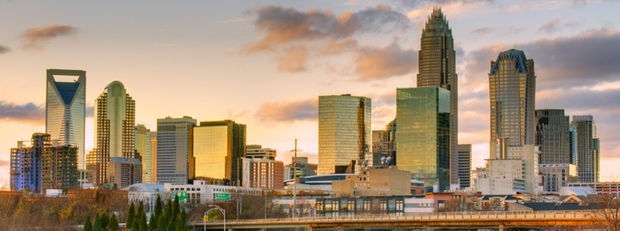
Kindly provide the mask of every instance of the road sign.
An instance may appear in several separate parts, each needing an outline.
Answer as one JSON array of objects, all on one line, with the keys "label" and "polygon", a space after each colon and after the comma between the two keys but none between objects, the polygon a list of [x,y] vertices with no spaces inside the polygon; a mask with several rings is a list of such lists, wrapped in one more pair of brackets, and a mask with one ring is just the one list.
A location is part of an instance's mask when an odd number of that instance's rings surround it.
[{"label": "road sign", "polygon": [[209,218],[207,215],[204,215],[203,218],[203,222],[208,222]]},{"label": "road sign", "polygon": [[226,201],[231,200],[231,196],[230,193],[215,193],[214,195],[214,199],[217,201]]},{"label": "road sign", "polygon": [[186,202],[187,200],[187,191],[181,190],[175,190],[171,191],[171,199],[173,200],[178,196],[180,202]]}]

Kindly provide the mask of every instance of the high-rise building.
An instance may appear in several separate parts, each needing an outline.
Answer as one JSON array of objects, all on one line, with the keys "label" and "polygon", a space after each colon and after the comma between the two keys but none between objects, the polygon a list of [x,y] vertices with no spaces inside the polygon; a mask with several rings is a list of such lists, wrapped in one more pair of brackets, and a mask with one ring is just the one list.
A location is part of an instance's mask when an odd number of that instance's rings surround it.
[{"label": "high-rise building", "polygon": [[240,186],[243,178],[242,159],[245,155],[246,149],[246,125],[237,123],[231,120],[224,120],[222,121],[214,121],[200,122],[200,126],[194,127],[194,135],[193,139],[194,145],[194,154],[196,169],[196,178],[225,180],[228,184]]},{"label": "high-rise building", "polygon": [[246,145],[246,151],[245,158],[256,159],[275,160],[276,154],[276,150],[274,149],[268,148],[264,148],[263,149],[261,145]]},{"label": "high-rise building", "polygon": [[459,180],[458,182],[461,189],[467,188],[471,186],[470,182],[471,178],[471,164],[472,152],[472,148],[471,144],[459,144],[458,149],[458,174]]},{"label": "high-rise building", "polygon": [[168,117],[157,120],[157,160],[156,173],[158,183],[167,183],[180,185],[188,183],[188,179],[193,179],[194,169],[193,150],[194,144],[193,140],[194,132],[194,127],[196,124],[196,120],[190,117],[186,116],[181,118],[174,118]]},{"label": "high-rise building", "polygon": [[[47,69],[46,98],[46,133],[51,134],[51,139],[56,140],[62,145],[70,145],[78,148],[78,152],[77,156],[78,160],[78,169],[85,169],[85,92],[86,86],[85,71],[75,70]],[[70,80],[65,79],[66,76],[71,76]]]},{"label": "high-rise building", "polygon": [[153,153],[152,137],[151,131],[141,124],[138,124],[135,129],[135,147],[137,151],[142,159],[140,160],[142,167],[142,182],[147,183],[151,183],[153,178],[152,175],[152,166],[154,165],[153,158]]},{"label": "high-rise building", "polygon": [[396,162],[396,151],[395,144],[396,140],[395,136],[396,132],[396,120],[392,120],[386,127],[385,130],[376,130],[372,131],[372,143],[373,161],[373,165],[394,165]]},{"label": "high-rise building", "polygon": [[432,187],[434,192],[450,190],[450,91],[437,87],[418,87],[416,88],[398,88],[396,93],[397,99],[397,106],[396,119],[398,126],[396,133],[396,150],[397,155],[396,164],[399,169],[411,172],[412,179],[424,181],[425,187]]},{"label": "high-rise building", "polygon": [[569,146],[570,160],[570,164],[576,165],[577,167],[578,163],[577,144],[577,128],[571,125],[570,127],[569,125]]},{"label": "high-rise building", "polygon": [[535,126],[536,122],[534,109],[535,105],[535,85],[536,77],[534,71],[534,61],[526,58],[523,51],[512,49],[500,53],[496,61],[491,62],[489,77],[491,127],[490,132],[490,159],[499,160],[518,160],[523,161],[523,179],[526,185],[526,190],[530,193],[536,193],[538,186],[538,156],[535,144],[535,137],[536,133]]},{"label": "high-rise building", "polygon": [[[337,95],[319,96],[319,158],[318,174],[326,174],[350,172],[355,172],[356,165],[366,161],[366,156],[370,155],[371,139],[371,102],[370,98],[355,96],[349,94]],[[369,160],[371,165],[373,160]]]},{"label": "high-rise building", "polygon": [[114,184],[115,188],[120,189],[124,188],[133,184],[142,182],[142,168],[143,170],[142,164],[139,159],[133,158],[112,157],[110,161],[110,183]]},{"label": "high-rise building", "polygon": [[[440,9],[434,9],[426,24],[421,36],[421,48],[419,52],[419,56],[417,82],[418,87],[428,86],[433,87],[440,87],[450,91],[450,110],[451,114],[450,121],[450,161],[450,166],[458,166],[458,158],[457,154],[458,142],[458,77],[456,73],[455,63],[455,54],[453,38],[448,22]],[[450,171],[450,178],[453,183],[458,182],[458,168],[454,167]]]},{"label": "high-rise building", "polygon": [[287,180],[292,179],[296,176],[294,176],[295,173],[297,177],[313,176],[317,174],[317,167],[319,167],[315,164],[312,164],[308,162],[308,157],[301,157],[297,156],[299,157],[292,157],[291,160],[291,164],[286,165],[284,171],[285,172],[284,176],[284,180]]},{"label": "high-rise building", "polygon": [[535,143],[540,147],[539,164],[566,164],[571,163],[570,150],[569,117],[564,115],[564,109],[540,109],[535,111],[536,119],[536,136]]},{"label": "high-rise building", "polygon": [[[93,177],[94,182],[90,183],[102,184],[109,183],[109,164],[110,158],[116,157],[131,158],[137,158],[135,147],[135,137],[134,133],[135,125],[135,102],[127,92],[123,84],[118,81],[114,81],[109,84],[95,101],[95,111],[94,115],[95,125],[95,148],[87,158],[87,168],[90,168],[88,177]],[[89,175],[94,174],[94,176]]]},{"label": "high-rise building", "polygon": [[153,131],[152,130],[150,134],[151,144],[151,177],[150,182],[154,185],[157,181],[157,132]]},{"label": "high-rise building", "polygon": [[599,182],[600,166],[599,140],[596,136],[596,125],[591,115],[575,115],[570,125],[576,128],[577,150],[577,166],[579,181],[588,183],[591,182]]},{"label": "high-rise building", "polygon": [[263,159],[241,158],[244,171],[243,177],[243,181],[242,185],[246,187],[256,188],[277,189],[284,189],[284,167],[282,162],[268,159]]},{"label": "high-rise building", "polygon": [[65,190],[79,187],[78,179],[79,175],[77,164],[77,156],[78,148],[70,145],[60,145],[59,140],[51,140],[51,135],[43,133],[34,133],[30,142],[26,141],[18,141],[17,147],[11,149],[10,172],[10,183],[12,191],[20,191],[24,190],[35,193],[39,193],[43,192],[47,189],[61,189]]}]

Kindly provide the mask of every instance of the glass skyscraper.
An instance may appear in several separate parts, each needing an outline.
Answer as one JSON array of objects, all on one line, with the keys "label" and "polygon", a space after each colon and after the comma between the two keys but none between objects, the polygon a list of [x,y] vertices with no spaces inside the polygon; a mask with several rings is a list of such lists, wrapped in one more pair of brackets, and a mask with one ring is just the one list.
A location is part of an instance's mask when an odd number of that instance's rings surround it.
[{"label": "glass skyscraper", "polygon": [[434,9],[426,24],[421,36],[421,43],[419,55],[417,82],[418,87],[428,86],[433,87],[440,87],[450,91],[450,109],[451,113],[450,122],[450,154],[451,169],[451,182],[458,183],[458,157],[457,153],[458,141],[458,77],[456,73],[455,62],[455,54],[453,38],[448,22],[440,9]]},{"label": "glass skyscraper", "polygon": [[[51,139],[58,140],[61,145],[71,145],[78,148],[77,162],[78,169],[85,169],[85,90],[86,86],[85,71],[77,70],[48,69],[46,83],[46,133],[51,134]],[[68,80],[61,79],[61,76],[71,76],[72,80]]]},{"label": "glass skyscraper", "polygon": [[152,137],[151,131],[141,124],[138,124],[135,129],[135,147],[141,158],[142,170],[141,169],[142,175],[141,180],[145,183],[149,183],[154,182],[152,173],[153,159]]},{"label": "glass skyscraper", "polygon": [[576,128],[577,162],[577,167],[579,182],[599,182],[600,172],[600,153],[599,140],[596,136],[596,126],[592,115],[581,115],[579,116],[575,115],[570,125]]},{"label": "glass skyscraper", "polygon": [[[350,172],[354,172],[356,165],[366,158],[366,153],[370,154],[371,140],[371,102],[370,98],[355,96],[348,94],[338,95],[319,96],[319,159],[318,174],[326,174]],[[369,164],[372,165],[372,160],[368,160]]]},{"label": "glass skyscraper", "polygon": [[571,163],[570,154],[569,117],[564,115],[564,109],[540,109],[535,111],[536,119],[536,145],[540,146],[539,164],[567,164]]},{"label": "glass skyscraper", "polygon": [[181,118],[174,118],[168,117],[157,120],[157,164],[156,169],[157,173],[157,183],[186,184],[189,179],[193,179],[194,168],[193,153],[193,129],[196,124],[196,120],[190,117],[186,116]]},{"label": "glass skyscraper", "polygon": [[127,92],[123,84],[118,81],[114,81],[109,84],[95,101],[95,112],[94,116],[95,124],[95,148],[87,157],[87,168],[89,168],[89,178],[93,179],[92,183],[100,184],[109,183],[110,171],[109,162],[112,157],[136,158],[135,143],[135,102]]},{"label": "glass skyscraper", "polygon": [[450,182],[450,91],[436,87],[419,87],[415,88],[397,88],[397,112],[396,119],[398,127],[396,131],[396,152],[397,156],[396,163],[399,169],[409,171],[413,179],[424,181],[426,187],[432,187],[434,191],[440,191],[449,190]]},{"label": "glass skyscraper", "polygon": [[228,181],[232,185],[241,185],[243,177],[242,160],[241,158],[245,157],[246,147],[246,125],[237,123],[231,120],[224,120],[222,121],[216,121],[200,122],[200,126],[194,127],[194,133],[193,140],[194,144],[193,155],[195,159],[196,178],[217,179]]},{"label": "glass skyscraper", "polygon": [[457,166],[458,170],[459,183],[460,189],[464,189],[471,186],[471,170],[472,148],[472,144],[459,144],[458,157],[459,161],[458,162],[459,165]]}]

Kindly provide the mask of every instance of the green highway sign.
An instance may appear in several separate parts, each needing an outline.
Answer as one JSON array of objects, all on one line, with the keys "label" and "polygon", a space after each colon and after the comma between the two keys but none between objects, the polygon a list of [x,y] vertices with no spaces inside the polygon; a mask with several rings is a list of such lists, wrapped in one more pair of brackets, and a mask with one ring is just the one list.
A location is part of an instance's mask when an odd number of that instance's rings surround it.
[{"label": "green highway sign", "polygon": [[173,200],[178,196],[180,202],[186,202],[187,200],[187,191],[181,190],[175,190],[171,191],[171,199]]},{"label": "green highway sign", "polygon": [[217,201],[226,201],[231,200],[231,196],[230,193],[214,193],[214,199]]}]

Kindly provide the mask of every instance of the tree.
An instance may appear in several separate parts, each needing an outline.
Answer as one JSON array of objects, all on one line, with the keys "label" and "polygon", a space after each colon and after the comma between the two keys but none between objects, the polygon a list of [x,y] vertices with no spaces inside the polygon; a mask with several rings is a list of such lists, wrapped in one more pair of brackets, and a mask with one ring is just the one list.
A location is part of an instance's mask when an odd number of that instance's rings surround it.
[{"label": "tree", "polygon": [[92,231],[93,229],[93,227],[91,221],[90,216],[87,216],[84,223],[84,231]]},{"label": "tree", "polygon": [[101,222],[99,218],[99,215],[100,214],[96,213],[94,218],[93,221],[94,222],[93,226],[93,230],[97,231],[98,230],[102,230],[103,228],[101,224]]},{"label": "tree", "polygon": [[134,203],[132,202],[129,209],[127,217],[126,226],[128,228],[132,228],[133,223],[134,219],[135,213]]},{"label": "tree", "polygon": [[148,229],[147,223],[146,220],[146,216],[145,212],[142,212],[140,218],[140,224],[139,222],[140,226],[139,231],[147,231]]},{"label": "tree", "polygon": [[157,221],[158,229],[156,230],[161,231],[165,231],[167,228],[168,220],[165,215],[161,215],[163,216],[159,216],[158,223]]},{"label": "tree", "polygon": [[606,230],[613,231],[620,231],[620,199],[614,197],[610,194],[595,194],[594,197],[594,202],[597,209],[592,210],[591,215],[593,219],[594,224],[598,226],[604,226]]},{"label": "tree", "polygon": [[180,207],[179,198],[180,197],[176,196],[174,202],[172,216],[177,216],[179,213]]},{"label": "tree", "polygon": [[113,213],[110,219],[108,227],[111,230],[115,230],[119,228],[118,220],[115,214]]},{"label": "tree", "polygon": [[158,216],[162,214],[162,208],[163,210],[162,201],[160,196],[158,193],[155,205],[155,212],[156,216]]},{"label": "tree", "polygon": [[99,222],[102,228],[105,229],[108,227],[109,222],[109,218],[107,214],[107,213],[104,212],[104,213],[99,216],[99,220],[100,220]]},{"label": "tree", "polygon": [[156,231],[157,229],[157,216],[156,214],[152,214],[149,221],[149,227],[148,225],[149,229],[147,230],[152,231]]}]

